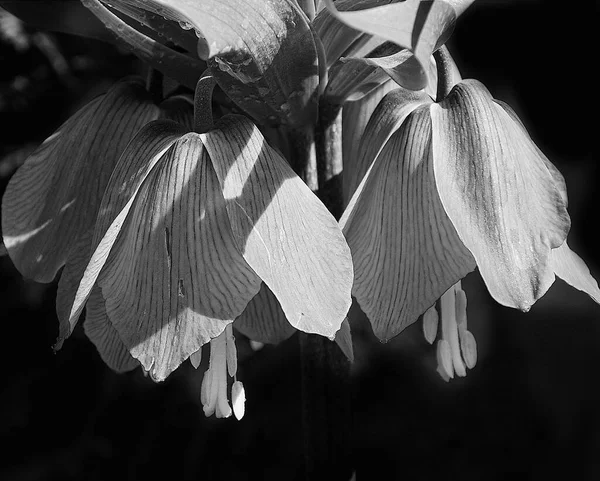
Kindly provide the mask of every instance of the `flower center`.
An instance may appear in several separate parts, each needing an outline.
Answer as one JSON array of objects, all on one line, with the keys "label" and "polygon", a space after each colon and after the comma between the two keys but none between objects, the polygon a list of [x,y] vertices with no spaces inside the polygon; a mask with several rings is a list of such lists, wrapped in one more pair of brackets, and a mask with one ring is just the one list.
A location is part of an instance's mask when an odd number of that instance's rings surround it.
[{"label": "flower center", "polygon": [[440,311],[439,315],[434,305],[423,315],[423,327],[425,338],[429,343],[433,343],[438,332],[439,319],[441,318],[441,336],[437,343],[437,352],[438,372],[444,380],[448,381],[453,378],[455,374],[461,377],[466,376],[466,368],[471,369],[475,366],[477,358],[476,342],[472,333],[467,330],[467,321],[466,310],[467,304],[466,293],[462,290],[460,281],[444,293],[439,301]]},{"label": "flower center", "polygon": [[[210,341],[210,354],[209,367],[204,375],[201,388],[201,400],[204,412],[207,417],[215,414],[217,418],[225,418],[230,416],[232,412],[227,395],[228,376],[234,379],[231,391],[233,406],[233,413],[238,420],[244,416],[245,394],[243,384],[236,378],[237,366],[237,353],[231,324],[229,324],[223,333]],[[196,368],[199,364],[199,351],[191,356],[191,361]]]}]

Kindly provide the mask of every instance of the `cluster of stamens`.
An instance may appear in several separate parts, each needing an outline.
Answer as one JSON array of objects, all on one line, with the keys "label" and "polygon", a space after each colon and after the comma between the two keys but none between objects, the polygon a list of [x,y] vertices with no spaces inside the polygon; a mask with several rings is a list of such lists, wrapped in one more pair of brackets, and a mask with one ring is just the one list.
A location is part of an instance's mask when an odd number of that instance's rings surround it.
[{"label": "cluster of stamens", "polygon": [[[231,390],[231,395],[234,415],[239,420],[244,416],[245,406],[245,392],[242,382],[238,381],[236,376],[237,368],[237,353],[231,324],[229,324],[223,333],[210,341],[210,354],[209,367],[204,374],[201,387],[201,401],[204,412],[207,417],[215,414],[217,418],[228,418],[232,412],[227,395],[228,381],[228,376],[234,379]],[[201,349],[189,357],[195,368],[199,367],[201,359]]]},{"label": "cluster of stamens", "polygon": [[[447,381],[453,378],[455,374],[461,377],[466,376],[466,368],[471,369],[475,366],[477,359],[477,350],[475,338],[471,332],[467,330],[467,317],[466,312],[467,304],[466,293],[462,290],[460,281],[444,293],[439,301],[439,315],[435,305],[428,309],[423,316],[423,331],[426,339],[431,345],[438,336],[437,346],[437,354],[438,372],[443,379]],[[439,323],[441,318],[441,338],[438,334]]]}]

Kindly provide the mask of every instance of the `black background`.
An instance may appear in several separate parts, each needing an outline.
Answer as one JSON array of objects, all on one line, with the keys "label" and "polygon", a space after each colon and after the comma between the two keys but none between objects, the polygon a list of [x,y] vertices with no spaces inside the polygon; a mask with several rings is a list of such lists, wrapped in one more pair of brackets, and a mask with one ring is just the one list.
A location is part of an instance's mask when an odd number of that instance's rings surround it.
[{"label": "black background", "polygon": [[[600,479],[600,306],[559,280],[527,315],[493,303],[477,274],[468,275],[465,284],[469,301],[469,325],[479,344],[479,362],[466,378],[444,383],[435,372],[435,350],[424,341],[417,324],[384,346],[377,342],[358,314],[353,317],[356,359],[353,369],[354,434],[352,441],[358,480],[389,479],[503,480]],[[199,401],[201,374],[186,363],[165,382],[157,386],[138,372],[117,376],[105,366],[79,327],[57,355],[51,351],[58,325],[54,312],[55,284],[41,285],[22,279],[6,256],[0,259],[0,367],[0,478],[7,481],[138,479],[297,479],[301,462],[299,358],[296,338],[255,353],[240,341],[240,377],[245,383],[247,396],[246,415],[242,421],[205,419]],[[597,9],[595,2],[505,1],[478,0],[459,21],[449,45],[464,78],[478,78],[496,97],[509,103],[517,111],[536,143],[565,175],[573,224],[569,242],[599,277],[597,167],[596,163],[598,86]],[[109,45],[64,34],[49,34],[69,67],[59,75],[41,49],[33,45],[20,53],[5,41],[0,41],[0,154],[0,183],[2,192],[20,158],[48,135],[76,109],[125,74],[143,70],[136,60]]]}]

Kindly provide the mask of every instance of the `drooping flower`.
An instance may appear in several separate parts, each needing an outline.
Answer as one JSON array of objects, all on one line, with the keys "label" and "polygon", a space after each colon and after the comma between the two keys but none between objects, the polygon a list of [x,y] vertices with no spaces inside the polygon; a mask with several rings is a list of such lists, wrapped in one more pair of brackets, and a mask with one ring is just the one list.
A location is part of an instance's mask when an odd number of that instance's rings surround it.
[{"label": "drooping flower", "polygon": [[424,93],[395,89],[380,102],[364,131],[359,151],[356,178],[361,179],[340,222],[352,252],[355,268],[353,294],[370,320],[377,335],[384,340],[393,337],[424,314],[428,340],[434,340],[437,314],[432,307],[439,299],[442,337],[438,344],[438,360],[444,377],[463,374],[476,360],[475,342],[466,329],[466,303],[459,281],[477,267],[492,296],[500,304],[526,311],[548,290],[556,275],[600,303],[600,292],[583,261],[569,249],[566,239],[570,227],[564,178],[536,146],[512,110],[494,99],[482,84],[473,80],[464,80],[455,85],[447,97],[437,103]]},{"label": "drooping flower", "polygon": [[[69,319],[60,329],[63,339],[71,332],[86,302],[104,305],[105,313],[93,318],[106,326],[95,331],[104,335],[95,337],[96,345],[111,349],[106,358],[123,359],[120,353],[129,352],[156,381],[163,379],[204,344],[211,341],[211,352],[220,352],[217,339],[258,293],[262,283],[270,289],[289,324],[298,329],[331,337],[339,330],[350,304],[350,292],[353,274],[349,249],[334,218],[276,151],[267,144],[254,124],[241,116],[225,116],[207,133],[195,133],[169,120],[148,123],[128,145],[114,171],[100,206],[89,261],[76,295]],[[114,368],[123,370],[128,364]]]}]

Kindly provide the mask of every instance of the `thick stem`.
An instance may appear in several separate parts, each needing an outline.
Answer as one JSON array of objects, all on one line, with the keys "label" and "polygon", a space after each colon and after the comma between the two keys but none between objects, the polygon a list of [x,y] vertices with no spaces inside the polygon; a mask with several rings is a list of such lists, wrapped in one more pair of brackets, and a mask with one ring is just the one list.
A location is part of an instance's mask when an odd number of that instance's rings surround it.
[{"label": "thick stem", "polygon": [[213,129],[213,121],[212,98],[214,88],[216,84],[216,80],[208,68],[201,76],[197,83],[194,96],[194,131],[198,133],[203,133]]}]

